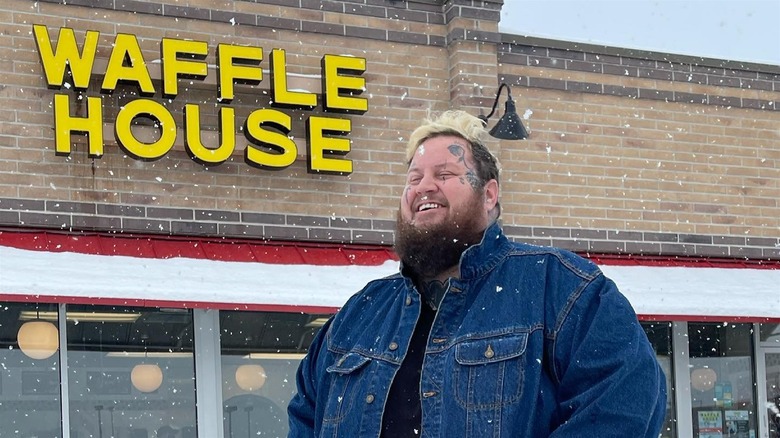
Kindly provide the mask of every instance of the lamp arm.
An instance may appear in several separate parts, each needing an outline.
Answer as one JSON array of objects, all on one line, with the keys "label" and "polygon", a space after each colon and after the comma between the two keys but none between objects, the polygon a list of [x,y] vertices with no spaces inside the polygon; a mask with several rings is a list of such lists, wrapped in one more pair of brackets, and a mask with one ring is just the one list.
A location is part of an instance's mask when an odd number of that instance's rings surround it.
[{"label": "lamp arm", "polygon": [[509,100],[512,100],[511,96],[511,92],[509,86],[505,83],[501,83],[498,90],[490,113],[486,116],[478,116],[486,123],[489,118],[492,117],[495,112],[499,99],[501,90],[506,87]]}]

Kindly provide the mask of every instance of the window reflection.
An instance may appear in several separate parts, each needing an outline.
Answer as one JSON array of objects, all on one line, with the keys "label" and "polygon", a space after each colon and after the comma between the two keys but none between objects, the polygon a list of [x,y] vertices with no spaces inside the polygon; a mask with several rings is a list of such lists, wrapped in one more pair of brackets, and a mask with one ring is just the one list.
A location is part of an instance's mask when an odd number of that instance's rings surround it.
[{"label": "window reflection", "polygon": [[776,323],[766,324],[760,324],[759,334],[761,342],[768,342],[772,346],[776,346],[780,347],[780,324]]},{"label": "window reflection", "polygon": [[689,323],[689,338],[692,406],[693,410],[693,431],[695,437],[704,436],[708,433],[734,437],[750,437],[757,436],[754,389],[752,335],[752,324]]},{"label": "window reflection", "polygon": [[[4,303],[0,310],[0,435],[11,434],[22,437],[58,438],[62,436],[61,429],[59,374],[60,370],[57,343],[51,344],[51,336],[57,337],[57,304]],[[22,340],[18,339],[22,329]]]},{"label": "window reflection", "polygon": [[300,313],[220,311],[220,328],[224,438],[249,437],[286,437],[288,432],[287,405],[296,391],[295,376],[298,366],[314,336],[329,316]]},{"label": "window reflection", "polygon": [[642,322],[641,324],[649,340],[655,351],[658,362],[664,372],[666,379],[667,398],[666,407],[666,413],[664,425],[661,431],[660,437],[665,438],[677,437],[676,428],[675,406],[674,403],[675,397],[673,391],[674,386],[672,381],[673,377],[673,370],[672,359],[673,355],[672,344],[672,322]]},{"label": "window reflection", "polygon": [[190,310],[74,305],[67,307],[67,331],[70,431],[71,437],[150,437],[164,436],[171,431],[178,431],[177,437],[195,437],[195,399],[192,314]]},{"label": "window reflection", "polygon": [[774,353],[766,353],[765,358],[766,385],[767,403],[768,427],[770,438],[780,438],[780,352]]}]

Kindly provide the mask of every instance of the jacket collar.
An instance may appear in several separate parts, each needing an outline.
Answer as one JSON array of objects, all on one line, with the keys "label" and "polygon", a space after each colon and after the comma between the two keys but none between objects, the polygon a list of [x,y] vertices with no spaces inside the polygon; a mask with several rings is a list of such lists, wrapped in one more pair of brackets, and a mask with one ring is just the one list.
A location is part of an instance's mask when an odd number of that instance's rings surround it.
[{"label": "jacket collar", "polygon": [[460,264],[460,272],[462,280],[469,280],[484,275],[498,265],[510,251],[512,246],[498,222],[493,222],[485,231],[481,242],[467,249],[461,257]]}]

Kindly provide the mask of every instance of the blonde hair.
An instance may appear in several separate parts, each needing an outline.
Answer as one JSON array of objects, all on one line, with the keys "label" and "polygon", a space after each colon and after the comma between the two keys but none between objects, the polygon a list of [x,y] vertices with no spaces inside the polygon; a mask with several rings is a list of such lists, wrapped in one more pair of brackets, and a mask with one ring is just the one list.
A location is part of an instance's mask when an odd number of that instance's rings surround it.
[{"label": "blonde hair", "polygon": [[427,118],[424,123],[413,131],[407,143],[406,156],[407,163],[411,162],[415,152],[421,143],[430,138],[442,135],[454,135],[462,138],[468,141],[472,146],[478,144],[483,144],[484,140],[488,134],[481,119],[466,112],[461,110],[450,110],[444,112],[434,119]]}]

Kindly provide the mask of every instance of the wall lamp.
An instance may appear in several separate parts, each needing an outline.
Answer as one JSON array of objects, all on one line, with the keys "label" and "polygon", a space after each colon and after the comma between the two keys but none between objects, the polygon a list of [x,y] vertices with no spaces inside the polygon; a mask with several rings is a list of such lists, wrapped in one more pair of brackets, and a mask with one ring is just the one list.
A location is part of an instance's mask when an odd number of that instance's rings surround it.
[{"label": "wall lamp", "polygon": [[516,107],[511,95],[510,87],[507,83],[502,83],[499,88],[491,111],[487,116],[479,115],[478,117],[482,120],[484,125],[487,126],[487,120],[495,113],[502,88],[506,88],[507,92],[508,98],[505,104],[505,110],[504,114],[489,132],[491,136],[501,139],[514,140],[519,140],[528,138],[528,133],[521,121],[516,111]]}]

